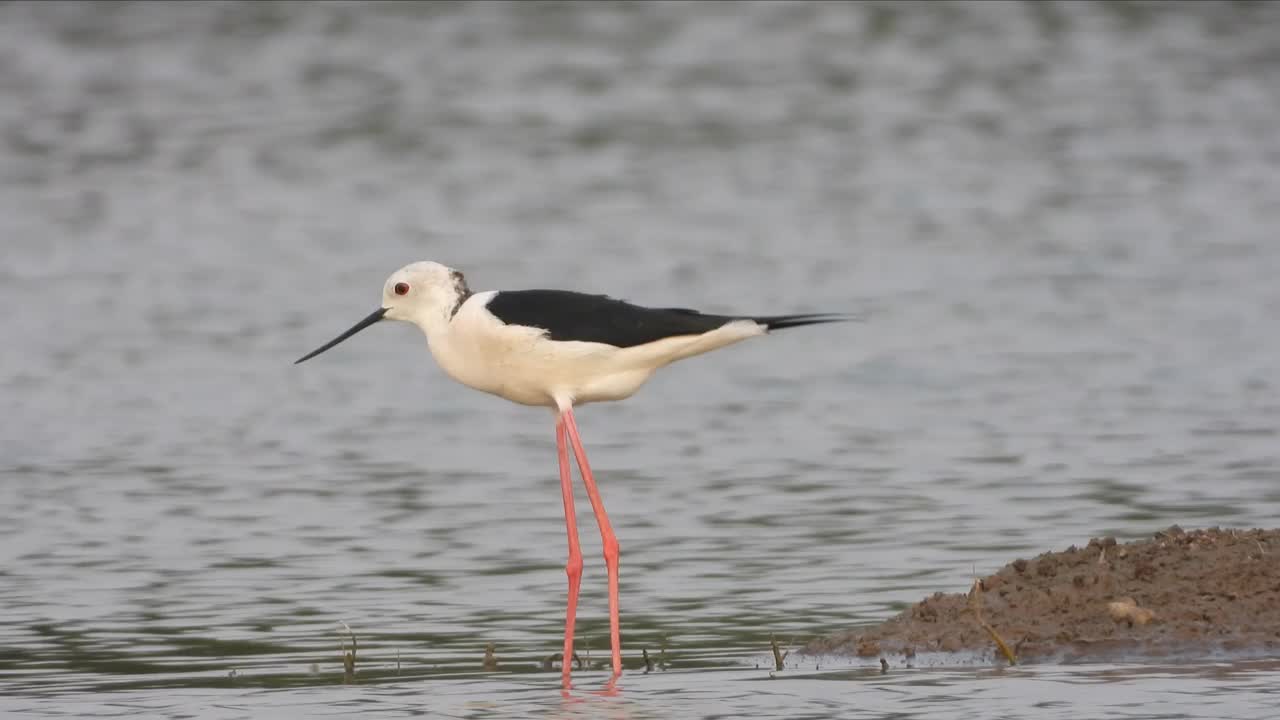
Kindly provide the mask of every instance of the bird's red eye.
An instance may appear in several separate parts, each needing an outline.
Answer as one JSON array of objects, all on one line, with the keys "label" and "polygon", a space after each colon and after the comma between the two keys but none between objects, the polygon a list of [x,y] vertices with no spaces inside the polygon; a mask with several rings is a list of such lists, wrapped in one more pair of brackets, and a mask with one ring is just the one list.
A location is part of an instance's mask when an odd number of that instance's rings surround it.
[{"label": "bird's red eye", "polygon": [[394,292],[398,295],[404,295],[408,293],[410,289],[410,287],[407,283],[401,282],[394,285]]}]

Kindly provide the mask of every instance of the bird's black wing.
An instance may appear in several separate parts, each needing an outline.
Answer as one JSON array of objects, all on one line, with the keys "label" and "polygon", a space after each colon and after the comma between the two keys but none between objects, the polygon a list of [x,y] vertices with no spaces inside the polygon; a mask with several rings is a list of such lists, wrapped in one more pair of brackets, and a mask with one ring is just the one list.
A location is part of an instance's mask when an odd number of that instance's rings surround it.
[{"label": "bird's black wing", "polygon": [[596,342],[623,348],[641,345],[670,337],[700,334],[716,329],[737,318],[705,314],[691,309],[642,307],[606,296],[559,290],[498,291],[486,305],[487,310],[505,324],[533,327],[545,330],[551,340]]}]

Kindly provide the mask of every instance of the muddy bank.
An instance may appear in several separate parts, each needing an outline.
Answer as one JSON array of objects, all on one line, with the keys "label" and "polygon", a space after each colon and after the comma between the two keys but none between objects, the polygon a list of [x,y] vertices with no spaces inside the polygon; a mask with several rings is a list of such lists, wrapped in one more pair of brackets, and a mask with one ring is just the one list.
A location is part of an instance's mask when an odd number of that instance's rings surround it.
[{"label": "muddy bank", "polygon": [[808,654],[850,654],[868,658],[912,656],[916,653],[977,653],[983,657],[1001,658],[992,636],[979,622],[987,622],[1021,661],[1048,660],[1077,661],[1122,656],[1166,657],[1231,652],[1280,655],[1280,530],[1183,530],[1174,526],[1149,539],[1118,545],[1113,538],[1094,538],[1084,546],[1017,560],[979,581],[977,592],[937,593],[882,623],[815,640],[804,649]]}]

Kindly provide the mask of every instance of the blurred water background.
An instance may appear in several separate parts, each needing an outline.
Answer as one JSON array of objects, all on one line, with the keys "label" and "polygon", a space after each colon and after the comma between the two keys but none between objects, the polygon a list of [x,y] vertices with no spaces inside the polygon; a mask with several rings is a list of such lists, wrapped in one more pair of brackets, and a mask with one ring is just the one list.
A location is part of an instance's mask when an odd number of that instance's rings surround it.
[{"label": "blurred water background", "polygon": [[[1277,704],[1277,668],[1227,661],[1191,666],[864,669],[860,661],[809,658],[770,674],[769,635],[789,644],[889,616],[932,591],[964,591],[974,572],[1105,534],[1134,539],[1171,524],[1275,527],[1280,510],[1280,333],[1280,132],[1280,4],[1260,2],[472,3],[6,3],[0,4],[0,391],[0,712],[13,716],[302,717],[336,714],[484,717],[1267,717]],[[416,329],[384,325],[301,367],[291,362],[374,309],[388,273],[421,258],[463,269],[474,289],[562,287],[721,312],[856,311],[865,322],[785,332],[669,368],[628,403],[585,407],[579,423],[621,543],[625,674],[617,697],[590,694],[602,672],[586,671],[568,700],[539,662],[560,647],[565,552],[551,416],[461,388],[435,368]],[[592,664],[608,658],[604,574],[588,504],[579,501],[586,566],[578,645]],[[341,621],[359,637],[357,684],[342,684]],[[670,664],[642,675],[642,649]],[[492,674],[480,666],[489,642],[502,663]]]}]

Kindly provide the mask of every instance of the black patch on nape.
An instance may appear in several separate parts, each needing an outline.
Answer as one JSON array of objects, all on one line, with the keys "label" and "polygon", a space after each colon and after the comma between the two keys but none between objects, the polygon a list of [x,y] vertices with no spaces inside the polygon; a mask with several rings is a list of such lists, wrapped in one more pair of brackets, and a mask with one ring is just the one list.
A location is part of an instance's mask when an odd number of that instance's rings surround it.
[{"label": "black patch on nape", "polygon": [[704,314],[691,309],[642,307],[606,296],[559,290],[499,291],[487,304],[488,311],[505,324],[545,329],[550,340],[596,342],[623,348],[637,346],[670,337],[697,335],[714,330],[731,321],[744,318]]},{"label": "black patch on nape", "polygon": [[450,276],[456,295],[456,300],[449,314],[450,320],[456,314],[464,302],[473,294],[467,285],[463,273],[457,270],[450,270]]}]

